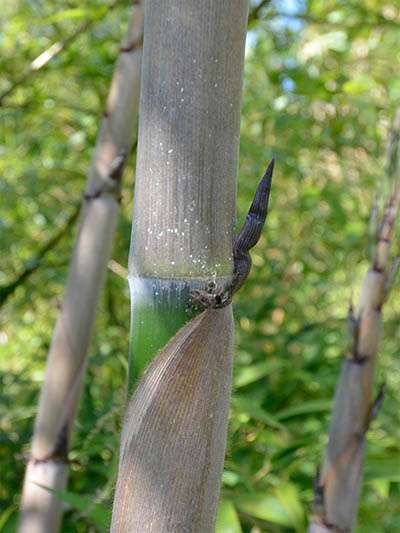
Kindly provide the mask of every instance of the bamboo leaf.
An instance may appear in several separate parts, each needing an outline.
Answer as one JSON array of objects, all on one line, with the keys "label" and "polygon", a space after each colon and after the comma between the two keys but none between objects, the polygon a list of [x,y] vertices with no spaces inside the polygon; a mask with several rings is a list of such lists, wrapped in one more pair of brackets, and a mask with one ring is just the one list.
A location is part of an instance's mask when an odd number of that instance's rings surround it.
[{"label": "bamboo leaf", "polygon": [[4,533],[8,530],[10,525],[9,520],[12,515],[16,510],[16,505],[12,505],[8,507],[0,514],[0,532]]},{"label": "bamboo leaf", "polygon": [[41,24],[51,24],[68,20],[78,20],[87,18],[92,17],[96,14],[96,18],[103,16],[106,11],[105,5],[103,8],[97,7],[96,11],[92,9],[78,8],[73,8],[64,10],[54,14],[41,20]]},{"label": "bamboo leaf", "polygon": [[264,362],[248,366],[238,369],[237,374],[234,380],[234,388],[237,389],[245,386],[255,382],[262,378],[267,376],[271,372],[282,368],[283,364],[281,361],[264,361]]},{"label": "bamboo leaf", "polygon": [[235,500],[239,509],[243,512],[259,519],[267,521],[276,524],[293,528],[297,533],[303,533],[306,527],[304,510],[302,505],[297,487],[291,483],[287,483],[279,486],[275,491],[274,495],[257,494]]},{"label": "bamboo leaf", "polygon": [[370,455],[366,463],[365,472],[365,480],[370,481],[378,479],[387,479],[396,482],[400,482],[400,469],[399,452],[394,454],[378,455]]},{"label": "bamboo leaf", "polygon": [[226,499],[221,501],[218,510],[216,526],[215,533],[242,533],[240,522],[236,509],[232,501]]},{"label": "bamboo leaf", "polygon": [[239,412],[245,413],[251,418],[259,421],[264,423],[273,428],[281,430],[286,430],[285,426],[278,421],[277,418],[266,411],[260,406],[254,403],[254,401],[246,398],[233,396],[231,403],[233,407]]},{"label": "bamboo leaf", "polygon": [[256,518],[276,524],[289,527],[293,526],[292,518],[285,507],[279,499],[273,496],[269,496],[262,494],[257,494],[249,496],[244,496],[234,500],[240,511]]},{"label": "bamboo leaf", "polygon": [[319,400],[315,401],[304,402],[300,405],[282,410],[280,412],[276,413],[275,418],[279,421],[281,421],[300,416],[316,414],[317,413],[330,412],[332,404],[332,401]]},{"label": "bamboo leaf", "polygon": [[280,485],[276,490],[276,494],[278,498],[287,511],[291,518],[292,524],[296,531],[300,533],[304,532],[306,527],[305,514],[301,501],[299,492],[296,486],[291,483]]},{"label": "bamboo leaf", "polygon": [[242,477],[236,472],[235,472],[228,470],[224,470],[222,480],[223,485],[230,487],[234,487],[235,486],[240,482],[242,481]]},{"label": "bamboo leaf", "polygon": [[109,526],[111,518],[111,513],[109,508],[102,504],[93,504],[93,497],[74,493],[65,490],[63,491],[54,490],[48,487],[41,485],[41,487],[56,495],[57,498],[67,504],[74,509],[81,512],[98,527],[107,530]]}]

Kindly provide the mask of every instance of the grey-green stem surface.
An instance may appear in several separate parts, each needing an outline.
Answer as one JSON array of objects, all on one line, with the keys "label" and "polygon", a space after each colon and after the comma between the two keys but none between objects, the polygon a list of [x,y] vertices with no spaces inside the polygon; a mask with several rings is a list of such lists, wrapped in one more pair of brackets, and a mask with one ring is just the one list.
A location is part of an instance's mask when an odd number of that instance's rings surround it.
[{"label": "grey-green stem surface", "polygon": [[132,301],[132,319],[130,388],[157,351],[194,314],[188,307],[191,289],[205,286],[211,281],[220,287],[228,284],[233,271],[232,250],[239,140],[240,108],[247,15],[247,2],[243,0],[168,2],[149,0],[146,4],[138,150],[129,273]]},{"label": "grey-green stem surface", "polygon": [[[356,313],[351,309],[350,317],[352,344],[348,356],[343,363],[336,391],[329,434],[329,439],[321,472],[317,481],[317,490],[314,514],[309,529],[309,533],[333,533],[350,532],[354,530],[359,504],[359,497],[362,485],[364,461],[366,449],[366,434],[372,420],[376,415],[383,397],[377,396],[377,401],[373,399],[374,380],[379,344],[382,334],[382,309],[388,295],[388,281],[390,274],[390,252],[400,199],[400,186],[396,180],[393,191],[388,200],[379,228],[372,264],[364,278]],[[398,150],[400,126],[400,111],[397,110],[388,152],[388,178],[394,178],[398,167]]]},{"label": "grey-green stem surface", "polygon": [[[129,270],[132,304],[130,376],[130,391],[137,385],[130,402],[122,436],[119,471],[113,513],[112,531],[120,533],[143,531],[180,531],[208,533],[214,530],[226,442],[233,342],[233,327],[231,306],[218,310],[207,310],[194,320],[190,294],[193,289],[206,288],[210,282],[221,289],[231,282],[233,270],[233,238],[240,121],[240,108],[247,15],[247,0],[202,0],[179,1],[147,0],[146,4],[136,183]],[[148,364],[150,369],[139,378]]]},{"label": "grey-green stem surface", "polygon": [[61,522],[63,503],[52,490],[63,490],[67,484],[68,468],[67,460],[70,436],[85,372],[87,355],[99,296],[110,255],[119,205],[120,183],[124,163],[131,149],[137,118],[139,94],[142,24],[142,10],[139,5],[134,12],[114,73],[106,108],[89,173],[86,191],[82,206],[78,236],[72,257],[64,297],[49,351],[45,378],[41,393],[32,442],[31,456],[25,474],[18,529],[19,533],[53,533],[59,530]]}]

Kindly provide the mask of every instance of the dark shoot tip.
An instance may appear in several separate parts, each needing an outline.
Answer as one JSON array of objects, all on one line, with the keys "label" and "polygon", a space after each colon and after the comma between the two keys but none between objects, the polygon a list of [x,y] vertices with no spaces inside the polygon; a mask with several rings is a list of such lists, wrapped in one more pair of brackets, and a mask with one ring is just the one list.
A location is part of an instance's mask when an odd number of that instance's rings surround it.
[{"label": "dark shoot tip", "polygon": [[272,181],[275,159],[273,158],[269,164],[257,188],[253,201],[249,210],[249,214],[255,215],[264,223],[268,212],[268,208],[269,200],[271,189]]}]

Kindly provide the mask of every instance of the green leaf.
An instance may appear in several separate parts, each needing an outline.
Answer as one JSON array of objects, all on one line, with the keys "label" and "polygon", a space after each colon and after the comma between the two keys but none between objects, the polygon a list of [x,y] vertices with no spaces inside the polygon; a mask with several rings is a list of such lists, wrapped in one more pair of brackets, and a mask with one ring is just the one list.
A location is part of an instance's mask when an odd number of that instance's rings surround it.
[{"label": "green leaf", "polygon": [[251,418],[263,422],[269,426],[276,429],[282,430],[286,430],[285,426],[278,421],[275,417],[266,411],[260,406],[255,403],[251,400],[242,397],[238,397],[234,396],[232,399],[232,404],[235,409],[239,412],[247,414]]},{"label": "green leaf", "polygon": [[224,470],[222,480],[223,485],[227,486],[232,487],[236,486],[241,480],[241,479],[240,475],[235,472]]},{"label": "green leaf", "polygon": [[[94,9],[74,8],[70,8],[72,9],[67,9],[54,14],[40,21],[44,24],[51,24],[61,22],[65,20],[76,20],[88,18],[93,17],[94,13]],[[104,8],[98,9],[96,15],[104,14]]]},{"label": "green leaf", "polygon": [[316,401],[311,401],[302,403],[298,406],[285,409],[275,414],[276,420],[280,421],[305,415],[310,415],[323,412],[330,412],[331,410],[332,404],[331,400],[318,400]]},{"label": "green leaf", "polygon": [[111,519],[111,510],[105,505],[93,503],[93,497],[87,496],[66,491],[61,491],[53,490],[41,484],[41,487],[53,493],[62,501],[66,503],[71,507],[83,513],[98,527],[105,530],[108,530]]},{"label": "green leaf", "polygon": [[296,531],[300,533],[304,532],[306,529],[306,524],[305,513],[300,498],[298,489],[295,484],[288,483],[280,486],[276,490],[276,495],[284,507],[291,518],[292,524]]},{"label": "green leaf", "polygon": [[271,372],[282,368],[283,364],[281,361],[265,361],[260,363],[240,368],[238,370],[234,380],[234,387],[235,389],[243,387],[252,383],[266,376]]},{"label": "green leaf", "polygon": [[236,499],[235,500],[239,510],[256,518],[269,522],[292,528],[299,533],[304,533],[306,530],[306,523],[304,510],[302,505],[297,487],[294,484],[288,483],[279,486],[275,491],[274,495],[257,494]]},{"label": "green leaf", "polygon": [[15,505],[11,505],[3,511],[0,515],[0,532],[1,532],[5,531],[6,527],[5,527],[9,521],[9,519],[13,513],[14,512],[16,511],[16,507]]},{"label": "green leaf", "polygon": [[343,86],[343,90],[347,93],[351,95],[359,95],[371,90],[375,85],[375,81],[369,76],[364,74],[357,77],[346,82]]},{"label": "green leaf", "polygon": [[378,479],[385,479],[400,482],[400,466],[399,453],[394,454],[380,455],[372,455],[368,456],[365,467],[365,480],[370,481]]},{"label": "green leaf", "polygon": [[256,518],[276,524],[289,527],[293,526],[292,518],[285,507],[277,497],[260,494],[256,494],[251,496],[244,496],[235,500],[235,502],[240,511]]},{"label": "green leaf", "polygon": [[219,505],[216,524],[215,533],[242,533],[240,522],[235,506],[231,500],[222,500]]},{"label": "green leaf", "polygon": [[326,32],[312,39],[305,43],[303,47],[302,53],[304,58],[307,59],[324,54],[326,52],[329,50],[334,50],[338,52],[344,52],[347,47],[347,35],[344,31],[338,30],[340,31]]},{"label": "green leaf", "polygon": [[379,495],[379,497],[386,500],[389,497],[391,484],[391,480],[385,479],[375,479],[368,482]]}]

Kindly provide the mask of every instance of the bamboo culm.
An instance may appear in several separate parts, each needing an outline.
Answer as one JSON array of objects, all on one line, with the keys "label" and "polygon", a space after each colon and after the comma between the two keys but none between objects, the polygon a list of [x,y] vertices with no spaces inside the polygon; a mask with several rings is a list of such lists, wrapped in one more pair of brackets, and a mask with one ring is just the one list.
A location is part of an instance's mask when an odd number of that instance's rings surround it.
[{"label": "bamboo culm", "polygon": [[53,533],[59,530],[62,514],[62,503],[55,492],[65,488],[68,474],[68,453],[71,430],[75,416],[86,366],[86,361],[97,304],[111,250],[120,199],[121,177],[126,160],[131,150],[138,110],[143,10],[140,4],[135,7],[126,37],[123,42],[113,76],[105,113],[99,133],[82,205],[78,235],[70,266],[64,297],[49,351],[44,382],[41,393],[32,442],[31,453],[25,474],[18,528],[19,533]]},{"label": "bamboo culm", "polygon": [[138,148],[129,271],[132,305],[129,390],[157,352],[193,315],[190,305],[190,294],[193,289],[204,288],[211,282],[220,288],[230,282],[233,270],[232,251],[240,125],[240,107],[247,14],[247,1],[193,2],[150,0],[146,6]]},{"label": "bamboo culm", "polygon": [[229,0],[193,2],[148,0],[146,4],[137,165],[129,270],[132,305],[129,393],[131,397],[123,431],[118,478],[113,510],[112,531],[122,533],[141,531],[182,531],[208,533],[214,529],[226,441],[233,338],[231,306],[207,310],[198,316],[192,298],[195,290],[222,289],[231,283],[233,271],[233,243],[243,67],[248,5],[247,0]]},{"label": "bamboo culm", "polygon": [[[400,186],[397,179],[386,206],[379,230],[372,264],[363,281],[357,309],[354,312],[352,304],[349,313],[349,321],[351,337],[351,347],[348,356],[343,363],[340,378],[336,391],[327,449],[322,469],[315,486],[315,503],[314,516],[309,528],[309,533],[349,532],[353,530],[358,508],[359,495],[363,477],[363,467],[366,444],[366,434],[372,420],[376,415],[383,398],[383,387],[373,399],[375,367],[382,330],[382,309],[390,288],[391,273],[398,263],[390,264],[390,248],[400,200]],[[390,153],[394,151],[398,159],[397,149],[400,126],[400,113],[396,115]],[[393,167],[392,155],[389,156],[389,167]]]}]

